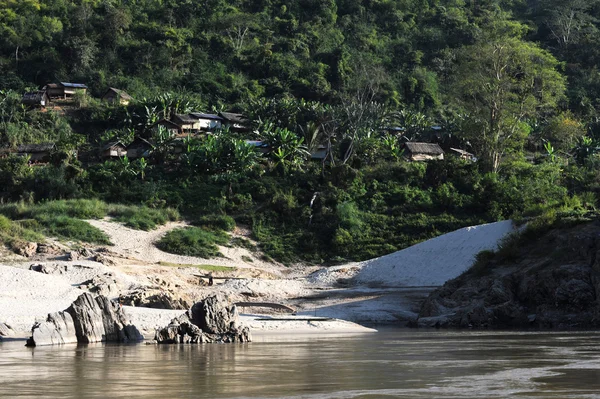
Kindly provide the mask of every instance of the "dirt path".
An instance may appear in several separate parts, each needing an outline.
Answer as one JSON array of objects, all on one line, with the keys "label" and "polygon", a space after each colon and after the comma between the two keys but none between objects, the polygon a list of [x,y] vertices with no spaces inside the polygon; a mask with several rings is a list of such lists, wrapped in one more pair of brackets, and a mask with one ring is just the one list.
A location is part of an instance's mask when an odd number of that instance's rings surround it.
[{"label": "dirt path", "polygon": [[265,262],[247,249],[236,247],[232,248],[220,246],[219,250],[225,257],[205,259],[196,257],[171,254],[160,250],[156,247],[156,243],[169,231],[188,226],[185,222],[170,222],[151,231],[142,231],[129,228],[121,224],[107,220],[88,220],[88,222],[106,233],[114,245],[109,248],[121,256],[147,263],[154,264],[162,262],[185,265],[207,265],[226,266],[239,268],[258,269],[280,277],[285,267],[276,263]]}]

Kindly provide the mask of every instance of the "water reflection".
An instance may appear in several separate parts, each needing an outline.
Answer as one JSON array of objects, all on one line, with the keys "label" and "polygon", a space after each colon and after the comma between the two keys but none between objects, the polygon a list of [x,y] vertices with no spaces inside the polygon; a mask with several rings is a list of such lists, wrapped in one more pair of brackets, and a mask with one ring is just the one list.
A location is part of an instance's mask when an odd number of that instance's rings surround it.
[{"label": "water reflection", "polygon": [[595,397],[600,390],[600,333],[439,332],[412,330],[389,330],[377,334],[328,336],[310,335],[257,335],[255,342],[248,344],[183,346],[127,345],[101,345],[24,348],[22,342],[0,343],[0,397],[115,398],[277,398],[310,399],[349,398],[459,398],[504,397],[535,398],[574,398]]}]

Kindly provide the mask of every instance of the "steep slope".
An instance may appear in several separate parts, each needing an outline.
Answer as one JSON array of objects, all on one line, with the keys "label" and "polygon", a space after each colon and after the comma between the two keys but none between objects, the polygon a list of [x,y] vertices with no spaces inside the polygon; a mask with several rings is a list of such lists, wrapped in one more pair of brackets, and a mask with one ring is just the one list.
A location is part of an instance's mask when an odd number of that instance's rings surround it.
[{"label": "steep slope", "polygon": [[373,286],[406,287],[439,286],[466,271],[474,263],[476,254],[484,250],[495,250],[500,240],[508,234],[515,231],[512,221],[499,222],[464,228],[418,244],[392,254],[359,263],[362,269],[356,277],[356,283]]}]

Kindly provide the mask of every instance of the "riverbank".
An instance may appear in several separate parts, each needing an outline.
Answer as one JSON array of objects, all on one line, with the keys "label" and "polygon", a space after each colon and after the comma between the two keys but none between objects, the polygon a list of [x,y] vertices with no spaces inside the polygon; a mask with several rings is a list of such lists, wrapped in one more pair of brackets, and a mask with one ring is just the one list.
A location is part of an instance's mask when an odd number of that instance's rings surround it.
[{"label": "riverbank", "polygon": [[[246,303],[239,310],[245,323],[255,331],[300,332],[369,332],[374,331],[362,325],[403,325],[416,318],[424,299],[445,279],[458,276],[471,265],[477,252],[486,249],[494,249],[498,241],[513,229],[511,222],[503,222],[459,230],[393,254],[366,262],[329,267],[299,265],[289,266],[257,259],[259,255],[243,249],[221,248],[226,257],[216,259],[176,258],[155,248],[153,244],[171,229],[180,227],[181,223],[173,223],[153,232],[140,232],[111,221],[100,221],[95,224],[108,234],[116,245],[106,248],[91,248],[69,253],[37,254],[29,258],[13,257],[0,261],[0,321],[9,324],[19,336],[27,336],[34,322],[45,320],[48,313],[64,310],[80,293],[89,291],[102,294],[123,304],[125,311],[146,337],[152,337],[155,329],[167,325],[171,319],[182,313],[196,301],[216,293],[225,294],[232,303]],[[285,310],[253,305],[251,303],[276,304],[294,310],[294,316]],[[209,276],[213,279],[214,285],[209,285]]]}]

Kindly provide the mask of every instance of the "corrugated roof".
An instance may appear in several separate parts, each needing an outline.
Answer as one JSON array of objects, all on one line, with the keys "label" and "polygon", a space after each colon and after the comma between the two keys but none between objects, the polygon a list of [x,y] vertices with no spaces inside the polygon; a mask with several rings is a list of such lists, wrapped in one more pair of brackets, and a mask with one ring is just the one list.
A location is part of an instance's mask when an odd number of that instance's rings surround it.
[{"label": "corrugated roof", "polygon": [[53,143],[44,143],[40,144],[31,144],[19,145],[17,148],[17,152],[20,153],[34,153],[47,152],[51,151],[55,148],[55,144]]},{"label": "corrugated roof", "polygon": [[429,143],[422,143],[408,142],[405,143],[406,149],[410,152],[414,154],[419,154],[438,155],[445,154],[441,147],[437,144]]},{"label": "corrugated roof", "polygon": [[247,117],[242,114],[237,113],[225,112],[220,112],[219,115],[224,119],[232,123],[238,124],[242,125],[250,123],[250,121]]},{"label": "corrugated roof", "polygon": [[454,151],[460,154],[460,155],[469,156],[473,156],[475,155],[467,151],[460,149],[454,148],[450,148],[450,150]]},{"label": "corrugated roof", "polygon": [[64,82],[60,82],[60,83],[62,86],[72,88],[87,89],[87,87],[85,84],[75,83]]},{"label": "corrugated roof", "polygon": [[222,122],[223,118],[217,115],[211,114],[200,113],[196,112],[193,112],[189,114],[200,119],[220,120],[221,120]]},{"label": "corrugated roof", "polygon": [[188,114],[177,114],[174,116],[183,122],[192,124],[195,123],[198,119],[198,118]]}]

